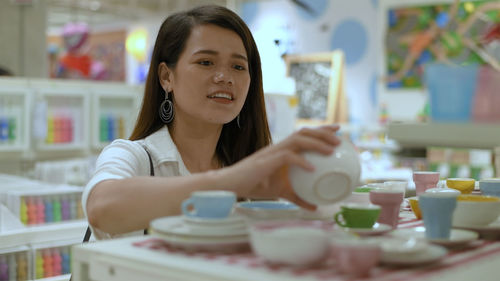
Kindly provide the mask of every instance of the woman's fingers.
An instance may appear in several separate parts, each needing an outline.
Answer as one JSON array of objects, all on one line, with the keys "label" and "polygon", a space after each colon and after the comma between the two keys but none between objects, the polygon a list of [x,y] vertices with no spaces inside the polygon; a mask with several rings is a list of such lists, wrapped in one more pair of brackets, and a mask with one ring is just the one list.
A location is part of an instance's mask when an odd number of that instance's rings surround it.
[{"label": "woman's fingers", "polygon": [[333,145],[336,145],[340,143],[340,139],[334,134],[339,130],[339,126],[335,125],[336,126],[324,126],[316,128],[303,128],[298,131],[297,132],[298,135],[302,135],[311,137],[323,140],[324,141]]},{"label": "woman's fingers", "polygon": [[330,154],[333,152],[334,148],[338,143],[329,143],[317,138],[312,137],[300,134],[299,134],[290,139],[288,143],[284,143],[284,145],[290,145],[290,149],[295,152],[310,151],[315,151],[324,154]]},{"label": "woman's fingers", "polygon": [[267,166],[261,166],[266,167],[271,171],[276,171],[278,168],[291,165],[295,165],[301,167],[306,170],[310,171],[314,171],[314,166],[306,160],[303,156],[293,152],[286,150],[282,150],[275,153],[267,155],[267,157],[262,158],[262,164]]}]

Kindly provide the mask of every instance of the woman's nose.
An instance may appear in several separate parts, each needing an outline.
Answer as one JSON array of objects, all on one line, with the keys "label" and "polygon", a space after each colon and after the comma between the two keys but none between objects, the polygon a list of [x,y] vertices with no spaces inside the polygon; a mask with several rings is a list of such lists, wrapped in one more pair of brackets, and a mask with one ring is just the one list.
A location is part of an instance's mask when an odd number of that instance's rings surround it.
[{"label": "woman's nose", "polygon": [[231,75],[227,72],[222,70],[219,70],[215,72],[213,79],[215,83],[227,83],[232,85],[233,84],[233,80]]}]

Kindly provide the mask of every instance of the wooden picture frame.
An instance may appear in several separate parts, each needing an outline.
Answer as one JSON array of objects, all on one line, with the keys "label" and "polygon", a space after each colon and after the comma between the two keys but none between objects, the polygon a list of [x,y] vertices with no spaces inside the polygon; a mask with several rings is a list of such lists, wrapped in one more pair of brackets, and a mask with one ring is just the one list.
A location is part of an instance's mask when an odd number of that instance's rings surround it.
[{"label": "wooden picture frame", "polygon": [[298,104],[297,125],[318,125],[338,123],[345,123],[348,121],[347,102],[345,97],[343,79],[344,61],[344,54],[339,49],[331,52],[300,55],[285,55],[284,59],[287,67],[287,76],[294,78],[296,83],[296,93],[298,100]]}]

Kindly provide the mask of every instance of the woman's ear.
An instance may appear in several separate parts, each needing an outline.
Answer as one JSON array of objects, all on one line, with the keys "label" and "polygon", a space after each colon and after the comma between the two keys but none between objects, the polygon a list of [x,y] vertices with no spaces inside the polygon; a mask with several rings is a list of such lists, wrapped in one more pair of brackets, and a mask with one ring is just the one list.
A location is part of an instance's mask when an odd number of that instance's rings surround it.
[{"label": "woman's ear", "polygon": [[173,76],[171,69],[167,66],[165,62],[161,62],[158,67],[158,73],[159,81],[162,87],[167,93],[172,91],[172,80]]}]

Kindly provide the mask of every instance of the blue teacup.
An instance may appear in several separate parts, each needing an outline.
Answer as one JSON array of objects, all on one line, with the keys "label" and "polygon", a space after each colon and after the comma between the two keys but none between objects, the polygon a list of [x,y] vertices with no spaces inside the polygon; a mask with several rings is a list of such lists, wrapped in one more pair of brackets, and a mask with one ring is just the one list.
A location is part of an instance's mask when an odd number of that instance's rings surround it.
[{"label": "blue teacup", "polygon": [[450,238],[453,213],[456,207],[457,195],[453,193],[427,193],[429,192],[420,194],[418,199],[424,222],[426,238],[431,240],[442,239],[446,240]]},{"label": "blue teacup", "polygon": [[212,219],[228,217],[232,210],[233,206],[236,201],[236,195],[234,192],[226,191],[196,191],[191,194],[191,197],[183,201],[181,206],[183,214],[187,216],[192,217]]},{"label": "blue teacup", "polygon": [[480,190],[483,195],[495,196],[500,197],[500,178],[493,178],[489,179],[479,180],[479,186]]}]

